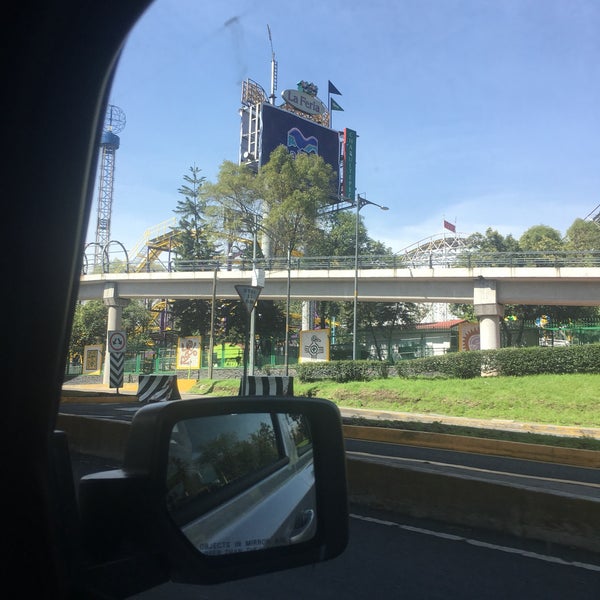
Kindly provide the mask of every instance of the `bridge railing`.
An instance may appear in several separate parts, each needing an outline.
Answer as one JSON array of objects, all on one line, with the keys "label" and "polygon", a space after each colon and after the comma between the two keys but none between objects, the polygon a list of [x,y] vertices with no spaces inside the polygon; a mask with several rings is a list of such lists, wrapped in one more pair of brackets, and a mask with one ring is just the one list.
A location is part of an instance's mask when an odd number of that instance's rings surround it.
[{"label": "bridge railing", "polygon": [[[600,267],[600,252],[569,252],[565,251],[493,253],[470,251],[462,251],[454,255],[441,254],[434,252],[415,255],[382,255],[360,256],[356,265],[355,256],[293,257],[288,261],[287,257],[260,258],[255,260],[242,258],[230,259],[224,257],[202,260],[192,260],[175,258],[166,263],[154,263],[150,271],[171,271],[175,272],[196,271],[250,271],[254,268],[263,269],[267,271],[308,270],[354,270],[357,265],[360,270],[371,269],[438,268],[529,267],[551,267],[555,268],[574,267]],[[127,266],[123,264],[123,256],[118,261],[119,271],[128,273]],[[110,265],[103,265],[103,272],[112,272]]]},{"label": "bridge railing", "polygon": [[[600,267],[600,252],[552,252],[483,253],[479,252],[462,252],[454,256],[421,253],[417,256],[381,255],[362,256],[358,258],[358,268],[362,270],[367,269],[430,268],[524,267]],[[353,270],[356,265],[354,256],[326,257],[293,257],[289,262],[289,268],[293,270]],[[210,270],[253,270],[253,263],[251,259],[238,259],[232,260],[218,259],[204,261],[178,260],[172,261],[169,268],[175,271]],[[284,257],[275,257],[268,259],[256,259],[255,267],[267,270],[288,270],[288,259]]]}]

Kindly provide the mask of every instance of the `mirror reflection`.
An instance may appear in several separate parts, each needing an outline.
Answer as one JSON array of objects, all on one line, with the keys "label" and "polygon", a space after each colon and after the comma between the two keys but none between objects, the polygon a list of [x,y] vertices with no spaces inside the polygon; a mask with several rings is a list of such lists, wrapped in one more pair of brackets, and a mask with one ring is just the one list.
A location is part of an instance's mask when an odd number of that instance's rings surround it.
[{"label": "mirror reflection", "polygon": [[308,420],[302,414],[262,413],[239,413],[189,419],[177,422],[171,431],[166,480],[168,510],[173,519],[198,550],[209,555],[221,555],[299,543],[311,539],[316,533],[316,503],[312,445]]}]

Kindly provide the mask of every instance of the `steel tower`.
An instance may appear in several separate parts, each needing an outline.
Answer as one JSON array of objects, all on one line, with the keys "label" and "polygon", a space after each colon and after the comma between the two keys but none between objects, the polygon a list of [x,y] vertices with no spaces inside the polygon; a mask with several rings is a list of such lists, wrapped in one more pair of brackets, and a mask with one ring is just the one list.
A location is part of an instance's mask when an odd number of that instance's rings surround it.
[{"label": "steel tower", "polygon": [[102,263],[102,253],[110,240],[115,160],[115,154],[121,142],[118,134],[124,129],[126,122],[125,114],[118,106],[108,105],[104,121],[101,143],[101,155],[98,194],[97,217],[94,260],[94,267]]}]

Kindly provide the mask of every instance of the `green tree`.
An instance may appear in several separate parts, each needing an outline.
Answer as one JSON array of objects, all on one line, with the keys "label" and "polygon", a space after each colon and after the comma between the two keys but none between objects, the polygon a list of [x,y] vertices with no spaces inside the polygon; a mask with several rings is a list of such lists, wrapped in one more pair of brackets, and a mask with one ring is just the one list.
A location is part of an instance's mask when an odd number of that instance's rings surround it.
[{"label": "green tree", "polygon": [[252,257],[252,247],[254,236],[259,225],[259,220],[262,209],[262,203],[257,190],[256,174],[245,165],[238,165],[230,161],[224,161],[220,167],[216,183],[204,183],[201,193],[207,202],[206,212],[213,224],[224,244],[224,252],[228,257],[236,246],[242,250],[244,256]]},{"label": "green tree", "polygon": [[[357,306],[357,327],[369,345],[375,348],[376,355],[380,360],[391,355],[389,348],[394,332],[397,328],[416,322],[421,319],[421,311],[417,305],[408,303],[360,302]],[[340,211],[330,214],[324,224],[325,235],[315,243],[312,249],[316,255],[331,257],[339,256],[354,257],[356,246],[356,211]],[[319,302],[318,313],[321,319],[321,327],[325,327],[335,319],[343,324],[345,332],[338,332],[336,337],[340,341],[351,341],[350,333],[353,328],[354,302]],[[359,213],[358,234],[358,252],[361,259],[371,256],[392,256],[392,250],[384,244],[370,237],[361,215]]]},{"label": "green tree", "polygon": [[[476,233],[467,238],[466,243],[468,249],[467,254],[477,258],[485,257],[489,259],[497,253],[528,251],[551,252],[565,249],[566,245],[559,231],[545,225],[538,225],[527,229],[517,242],[511,234],[505,237],[489,227],[484,234]],[[597,309],[593,307],[584,307],[541,305],[504,305],[505,315],[500,324],[506,344],[510,346],[518,346],[522,344],[525,328],[532,323],[542,315],[547,315],[552,323],[556,323],[593,317],[597,314]],[[472,304],[451,304],[451,310],[453,314],[470,321],[477,321]],[[580,225],[576,221],[572,233],[573,239],[578,239],[579,243],[583,244],[584,235],[577,237],[580,231],[587,232],[587,226],[579,229]],[[489,265],[494,266],[493,260],[489,260]],[[517,323],[516,327],[510,323]]]},{"label": "green tree", "polygon": [[549,251],[564,250],[565,245],[561,234],[557,229],[544,225],[537,225],[530,228],[523,233],[519,240],[519,245],[522,251]]},{"label": "green tree", "polygon": [[600,251],[600,225],[593,221],[586,221],[580,218],[575,220],[567,231],[565,246],[567,250],[574,251]]},{"label": "green tree", "polygon": [[[189,168],[189,174],[184,175],[184,182],[178,190],[180,198],[174,211],[179,217],[178,224],[175,230],[175,241],[179,258],[184,260],[204,260],[214,258],[216,251],[214,242],[215,238],[215,232],[206,216],[207,210],[207,202],[201,192],[206,177],[200,175],[200,169],[194,165]],[[210,303],[205,300],[175,300],[172,305],[172,312],[176,329],[184,336],[191,335],[206,335],[210,330]]]},{"label": "green tree", "polygon": [[517,252],[521,249],[518,241],[511,235],[504,236],[492,228],[488,228],[484,234],[478,233],[474,233],[466,239],[465,244],[469,251],[476,256],[480,253],[496,253]]},{"label": "green tree", "polygon": [[201,192],[202,187],[205,181],[205,177],[200,175],[200,168],[193,166],[189,168],[189,174],[183,175],[184,182],[177,191],[181,196],[177,203],[174,213],[179,216],[178,223],[176,228],[175,242],[179,256],[184,259],[191,260],[213,259],[215,252],[214,240],[215,232],[206,217],[207,209],[207,203]]},{"label": "green tree", "polygon": [[[98,344],[106,344],[108,309],[101,300],[93,300],[76,305],[69,349],[70,354],[83,356],[84,346]],[[124,307],[122,317],[122,329],[127,333],[127,350],[131,351],[146,347],[151,342],[150,329],[153,317],[141,301],[133,300]]]},{"label": "green tree", "polygon": [[101,300],[93,300],[77,304],[75,309],[69,347],[69,352],[71,356],[77,355],[83,358],[84,347],[88,345],[100,344],[104,344],[106,340],[107,330],[107,319],[108,309]]},{"label": "green tree", "polygon": [[301,153],[294,158],[283,145],[273,151],[267,164],[262,167],[257,176],[257,189],[263,200],[263,208],[264,214],[263,225],[270,239],[272,256],[284,256],[296,250],[312,253],[311,247],[323,235],[319,225],[323,209],[328,205],[334,192],[334,173],[330,165],[326,164],[321,156]]}]

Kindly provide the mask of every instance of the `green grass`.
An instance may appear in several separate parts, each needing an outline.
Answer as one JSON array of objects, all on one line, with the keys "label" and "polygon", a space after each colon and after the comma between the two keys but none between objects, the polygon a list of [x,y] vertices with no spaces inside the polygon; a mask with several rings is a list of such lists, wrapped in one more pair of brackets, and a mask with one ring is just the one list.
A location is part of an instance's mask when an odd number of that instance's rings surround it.
[{"label": "green grass", "polygon": [[293,385],[296,395],[320,396],[334,401],[340,406],[426,414],[488,419],[504,419],[526,422],[585,427],[600,427],[600,375],[544,375],[521,377],[498,377],[467,380],[449,379],[401,379],[397,378],[344,384],[329,382]]},{"label": "green grass", "polygon": [[[600,375],[575,374],[571,375],[543,375],[520,377],[498,377],[467,380],[449,379],[407,379],[393,378],[341,384],[329,381],[314,383],[301,383],[296,379],[294,383],[294,395],[320,397],[332,400],[342,407],[487,419],[504,419],[525,422],[600,428]],[[190,392],[208,395],[237,394],[240,380],[200,381]]]},{"label": "green grass", "polygon": [[[600,428],[600,375],[576,374],[572,375],[543,375],[520,377],[498,377],[467,380],[449,379],[401,379],[396,377],[365,382],[354,382],[343,384],[327,381],[315,383],[304,383],[294,380],[294,393],[298,396],[322,397],[333,401],[341,407],[484,419],[502,419],[530,423],[583,427]],[[600,450],[600,442],[589,438],[562,438],[534,434],[449,426],[438,423],[427,424],[409,421],[394,423],[396,427],[512,440],[590,448]],[[238,393],[239,379],[198,383],[190,392],[209,395],[234,395]],[[368,422],[380,426],[385,423]]]}]

